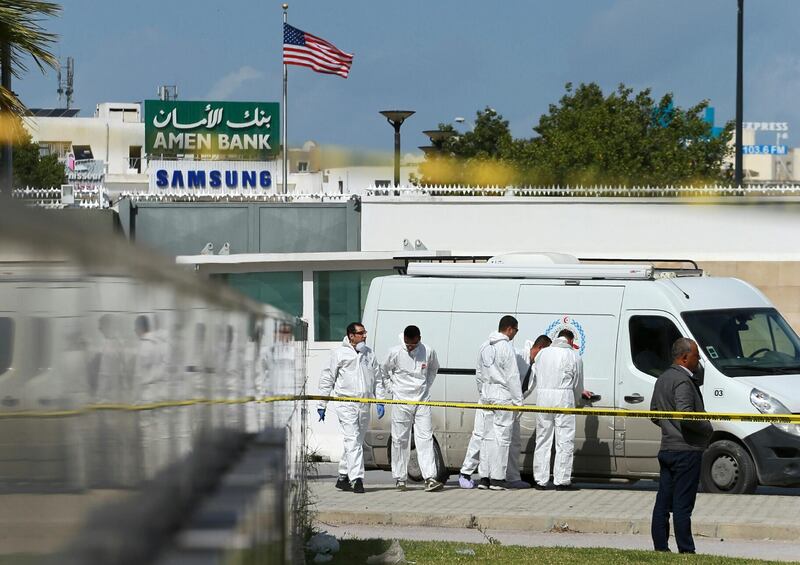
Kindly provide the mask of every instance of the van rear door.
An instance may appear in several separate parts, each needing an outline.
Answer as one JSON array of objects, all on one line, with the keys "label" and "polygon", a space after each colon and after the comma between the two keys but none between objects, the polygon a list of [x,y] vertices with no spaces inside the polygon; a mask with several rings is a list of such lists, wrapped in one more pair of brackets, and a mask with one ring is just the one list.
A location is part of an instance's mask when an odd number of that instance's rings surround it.
[{"label": "van rear door", "polygon": [[[454,284],[450,280],[442,281],[401,277],[388,277],[383,280],[377,304],[377,314],[374,327],[366,327],[371,345],[380,364],[385,361],[391,348],[401,343],[401,334],[406,326],[415,325],[419,327],[424,344],[435,350],[441,367],[448,368],[448,347]],[[379,420],[373,417],[366,440],[372,447],[376,465],[389,465],[388,445],[390,436],[391,416]],[[441,439],[445,429],[445,408],[433,408],[431,412],[433,429],[441,450],[446,454],[446,448]],[[442,373],[446,371],[440,371],[431,389],[431,400],[446,400],[446,379]],[[394,408],[388,406],[387,414]]]},{"label": "van rear door", "polygon": [[[452,318],[449,330],[449,346],[448,365],[442,364],[446,386],[446,398],[451,401],[477,402],[479,398],[476,381],[476,363],[480,347],[498,327],[498,322],[503,315],[515,313],[519,284],[517,280],[502,280],[460,279],[455,289],[452,305]],[[447,465],[458,470],[464,460],[473,429],[476,409],[449,408],[446,412]],[[512,344],[516,347],[523,347],[518,337]]]},{"label": "van rear door", "polygon": [[[602,285],[586,281],[570,281],[560,284],[521,284],[517,307],[520,331],[516,339],[533,339],[541,333],[555,338],[561,329],[570,329],[575,335],[575,343],[583,359],[585,388],[599,395],[600,399],[591,404],[592,407],[615,407],[614,382],[618,327],[624,289],[623,285]],[[614,418],[605,416],[578,416],[576,426],[574,472],[578,476],[607,476],[616,470],[615,454],[613,449],[614,435]],[[526,469],[531,468],[534,445],[535,417],[526,413],[521,422]]]}]

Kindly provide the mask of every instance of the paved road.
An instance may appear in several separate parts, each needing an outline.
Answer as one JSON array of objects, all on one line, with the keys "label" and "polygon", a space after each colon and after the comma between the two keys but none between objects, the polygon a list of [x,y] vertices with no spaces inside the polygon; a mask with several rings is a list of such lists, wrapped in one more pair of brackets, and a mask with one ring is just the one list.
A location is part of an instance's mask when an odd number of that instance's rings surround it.
[{"label": "paved road", "polygon": [[[317,527],[341,539],[388,539],[435,541],[447,541],[469,543],[488,543],[487,536],[499,540],[502,544],[532,547],[607,547],[619,549],[633,549],[648,550],[652,549],[650,537],[641,535],[595,534],[544,533],[532,532],[485,530],[485,534],[473,529],[462,529],[427,527],[399,527],[348,525],[339,526],[327,524],[317,523]],[[711,555],[793,562],[800,556],[800,542],[724,540],[697,537],[695,541],[698,553]]]},{"label": "paved road", "polygon": [[[512,539],[528,539],[551,543],[566,540],[593,540],[590,545],[649,547],[650,517],[655,497],[655,484],[651,481],[631,485],[583,484],[580,491],[566,492],[525,490],[497,492],[459,489],[455,481],[450,481],[445,490],[437,493],[425,493],[420,485],[412,483],[408,492],[396,492],[390,473],[370,470],[365,478],[366,494],[360,495],[336,490],[333,486],[336,469],[335,464],[320,464],[318,479],[312,481],[312,493],[316,500],[317,520],[329,527],[364,528],[369,532],[384,531],[386,536],[394,537],[396,531],[431,531],[459,532],[473,540],[478,529],[498,531]],[[776,549],[771,554],[761,553],[756,554],[779,559],[800,555],[800,502],[794,489],[771,489],[763,494],[745,495],[724,495],[700,493],[693,518],[693,530],[707,552],[725,555],[733,540],[744,543],[737,554],[750,557],[754,540],[772,540],[761,545]]]}]

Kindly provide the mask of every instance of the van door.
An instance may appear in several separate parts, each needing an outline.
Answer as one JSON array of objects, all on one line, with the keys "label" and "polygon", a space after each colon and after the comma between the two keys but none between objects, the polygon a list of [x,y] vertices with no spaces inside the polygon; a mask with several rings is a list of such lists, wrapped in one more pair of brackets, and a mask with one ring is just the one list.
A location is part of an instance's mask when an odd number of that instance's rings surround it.
[{"label": "van door", "polygon": [[[444,283],[396,278],[388,278],[384,281],[380,295],[376,320],[374,328],[367,327],[369,344],[373,347],[379,363],[384,363],[391,348],[401,343],[401,334],[406,326],[415,325],[419,327],[423,344],[435,351],[441,367],[448,367],[448,351],[453,285],[450,281]],[[365,442],[372,447],[373,461],[366,461],[381,466],[390,465],[388,447],[390,436],[392,406],[387,406],[387,415],[382,419],[372,418]],[[442,441],[445,428],[445,408],[432,408],[431,412],[434,435],[446,460],[446,442]],[[440,371],[431,389],[431,400],[446,400],[446,382]]]},{"label": "van door", "polygon": [[[443,364],[439,374],[444,373],[446,399],[452,401],[477,402],[479,398],[476,382],[476,363],[480,347],[498,327],[498,322],[503,315],[515,313],[519,284],[516,280],[490,280],[464,279],[456,286],[452,302],[452,317],[449,332],[449,351],[447,365]],[[473,430],[476,409],[449,408],[446,412],[446,460],[449,467],[455,469],[461,468]],[[522,347],[519,336],[512,344],[516,347]]]},{"label": "van door", "polygon": [[[624,286],[594,285],[581,280],[580,284],[541,285],[527,284],[521,286],[517,307],[520,331],[518,347],[527,339],[534,339],[542,333],[554,339],[562,329],[570,329],[575,335],[575,343],[583,359],[585,388],[601,396],[591,407],[614,407],[614,381],[618,327]],[[616,469],[613,446],[614,436],[614,418],[607,416],[578,416],[576,422],[574,471],[576,475],[591,476],[607,476]],[[524,414],[521,423],[525,470],[531,469],[535,444],[535,415]],[[536,401],[534,393],[529,402]]]},{"label": "van door", "polygon": [[[625,311],[621,327],[618,366],[618,407],[629,410],[649,410],[656,378],[671,365],[671,346],[681,335],[677,321],[666,311]],[[659,474],[658,454],[661,436],[660,428],[646,418],[629,418],[617,417],[616,428],[623,452],[616,455],[625,457],[620,470],[627,475],[654,476]]]}]

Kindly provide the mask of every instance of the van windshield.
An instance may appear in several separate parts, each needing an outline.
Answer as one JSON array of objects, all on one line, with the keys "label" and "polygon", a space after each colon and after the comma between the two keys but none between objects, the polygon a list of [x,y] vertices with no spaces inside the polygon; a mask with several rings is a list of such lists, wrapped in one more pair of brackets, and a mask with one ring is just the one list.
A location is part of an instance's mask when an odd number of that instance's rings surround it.
[{"label": "van windshield", "polygon": [[800,338],[777,311],[771,308],[735,309],[684,312],[682,316],[689,329],[706,355],[716,368],[726,375],[732,377],[800,373]]}]

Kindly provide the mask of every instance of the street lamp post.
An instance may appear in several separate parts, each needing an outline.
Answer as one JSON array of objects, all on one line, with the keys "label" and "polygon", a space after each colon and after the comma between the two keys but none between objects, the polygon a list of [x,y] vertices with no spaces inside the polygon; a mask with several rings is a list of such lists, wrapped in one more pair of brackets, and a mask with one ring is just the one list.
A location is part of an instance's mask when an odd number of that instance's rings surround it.
[{"label": "street lamp post", "polygon": [[742,137],[743,107],[743,22],[744,0],[738,0],[737,35],[737,65],[736,88],[736,114],[735,137],[735,183],[737,187],[741,187],[743,183],[743,151],[742,147],[743,143]]},{"label": "street lamp post", "polygon": [[400,149],[401,145],[400,136],[400,130],[401,126],[406,119],[415,113],[414,111],[386,110],[380,112],[394,129],[394,187],[399,186],[400,176]]}]

